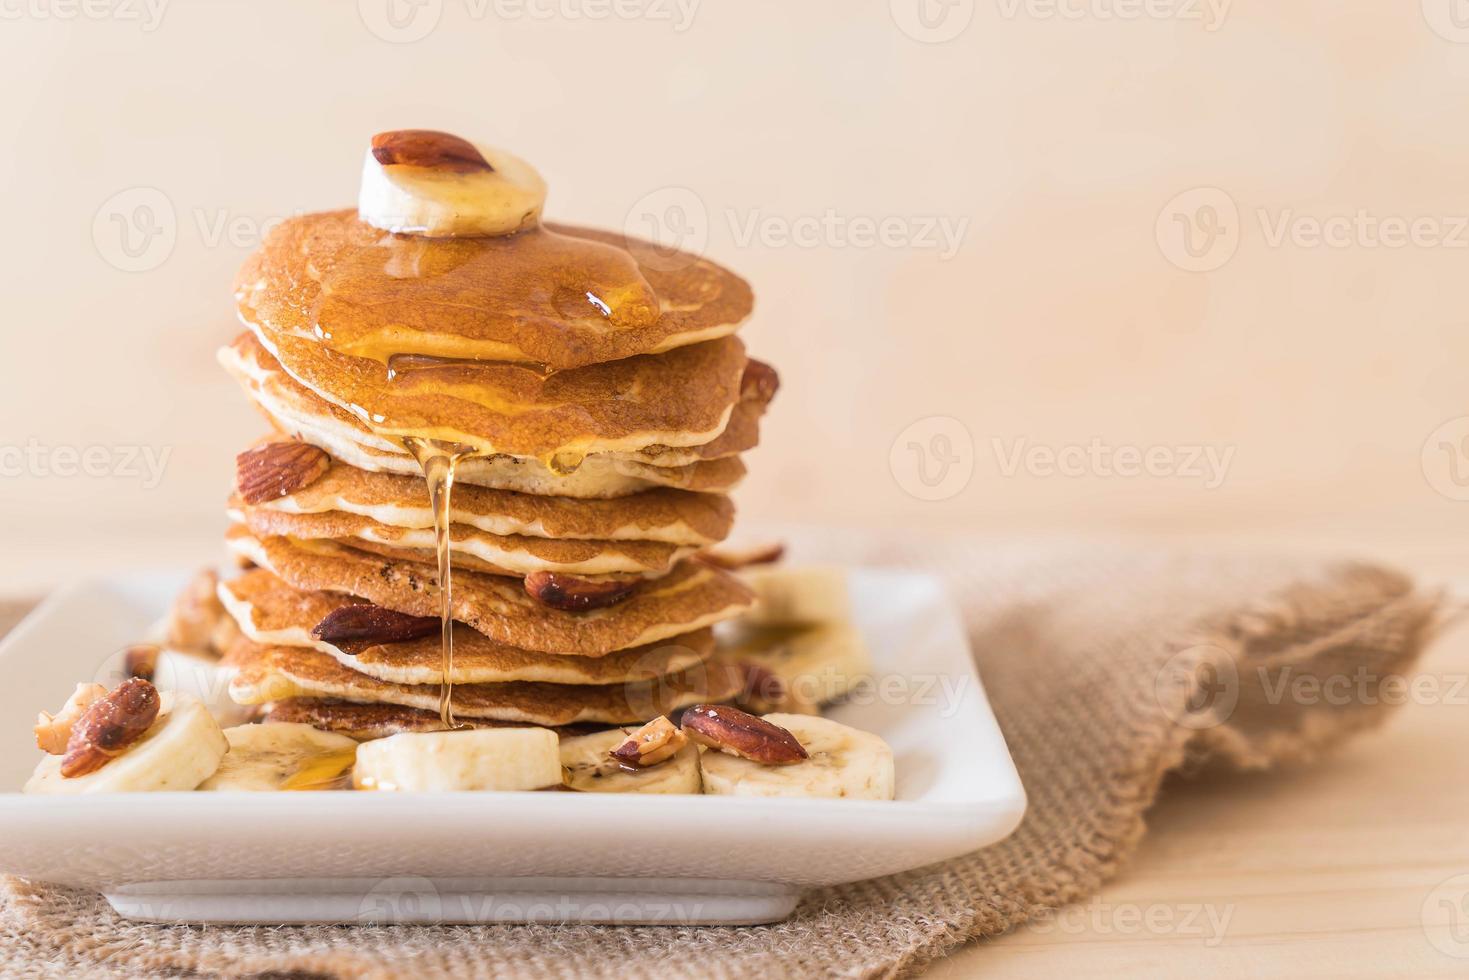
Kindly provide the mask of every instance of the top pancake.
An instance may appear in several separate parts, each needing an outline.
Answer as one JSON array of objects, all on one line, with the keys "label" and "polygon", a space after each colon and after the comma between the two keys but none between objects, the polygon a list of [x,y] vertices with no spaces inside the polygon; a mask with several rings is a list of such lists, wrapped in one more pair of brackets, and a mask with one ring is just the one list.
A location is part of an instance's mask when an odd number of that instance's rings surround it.
[{"label": "top pancake", "polygon": [[437,239],[383,232],[360,221],[353,210],[300,215],[279,224],[236,276],[236,297],[241,318],[274,333],[325,342],[343,354],[386,362],[394,354],[534,363],[558,370],[664,351],[733,333],[751,312],[754,297],[748,284],[730,271],[694,255],[668,251],[610,232],[553,224],[508,236]]}]

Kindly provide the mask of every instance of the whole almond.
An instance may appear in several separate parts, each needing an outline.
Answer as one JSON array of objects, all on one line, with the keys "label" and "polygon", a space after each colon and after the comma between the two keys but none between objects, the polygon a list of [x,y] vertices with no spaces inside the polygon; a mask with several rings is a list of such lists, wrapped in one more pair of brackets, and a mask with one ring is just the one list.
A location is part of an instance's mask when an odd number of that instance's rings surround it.
[{"label": "whole almond", "polygon": [[318,447],[300,441],[277,441],[263,444],[238,455],[236,459],[236,490],[245,504],[256,505],[291,495],[314,482],[327,472],[331,464],[330,456]]},{"label": "whole almond", "polygon": [[790,765],[809,758],[806,750],[790,731],[741,710],[725,705],[699,704],[686,709],[681,719],[682,729],[690,739],[709,748],[767,765]]},{"label": "whole almond", "polygon": [[592,580],[563,573],[537,571],[525,576],[524,587],[530,595],[548,607],[564,611],[580,612],[614,605],[630,597],[642,583],[642,579],[618,580]]},{"label": "whole almond", "polygon": [[332,611],[313,628],[312,635],[318,639],[330,643],[390,643],[403,642],[428,636],[442,629],[439,617],[412,616],[369,603],[359,603],[344,606]]},{"label": "whole almond", "polygon": [[131,678],[88,706],[74,725],[61,764],[60,773],[63,778],[74,778],[95,771],[120,754],[147,731],[157,718],[161,705],[159,693],[151,683],[141,678]]},{"label": "whole almond", "polygon": [[371,149],[374,159],[383,166],[409,166],[427,168],[449,173],[493,172],[494,168],[472,144],[460,137],[440,131],[414,129],[383,132],[372,136]]}]

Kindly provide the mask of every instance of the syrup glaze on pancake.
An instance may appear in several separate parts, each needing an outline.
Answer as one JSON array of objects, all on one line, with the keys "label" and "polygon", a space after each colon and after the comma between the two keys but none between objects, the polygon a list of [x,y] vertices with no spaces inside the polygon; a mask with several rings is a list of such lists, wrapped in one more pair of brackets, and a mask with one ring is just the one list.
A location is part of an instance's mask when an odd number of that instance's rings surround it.
[{"label": "syrup glaze on pancake", "polygon": [[[753,603],[753,593],[733,575],[696,561],[684,561],[669,574],[646,584],[618,605],[577,613],[548,608],[530,596],[516,579],[465,571],[454,578],[452,618],[506,645],[538,652],[594,657],[688,633],[738,615]],[[420,562],[389,559],[329,542],[307,542],[281,537],[256,538],[245,528],[235,524],[227,533],[226,543],[235,553],[267,569],[298,590],[344,592],[411,616],[437,616],[440,604],[436,568]]]},{"label": "syrup glaze on pancake", "polygon": [[386,233],[361,222],[352,210],[294,216],[277,226],[237,275],[235,293],[241,319],[273,333],[324,342],[343,354],[385,362],[393,355],[413,354],[452,358],[525,362],[560,370],[667,350],[733,333],[750,313],[754,298],[747,282],[712,262],[684,253],[675,253],[613,233],[553,224],[507,236],[475,238],[430,238]]},{"label": "syrup glaze on pancake", "polygon": [[[417,469],[398,439],[380,434],[353,413],[326,400],[294,380],[256,338],[247,331],[217,353],[220,364],[231,374],[272,423],[286,432],[311,434],[308,440],[332,451],[333,446],[355,444],[377,453],[397,454]],[[623,460],[665,468],[689,466],[702,460],[724,459],[752,448],[758,443],[760,419],[769,404],[771,391],[742,383],[741,398],[731,412],[723,432],[705,444],[676,447],[653,445],[634,451],[593,454],[583,464],[601,470],[608,459]],[[540,463],[535,457],[514,457],[529,463]],[[749,361],[746,374],[759,362]]]},{"label": "syrup glaze on pancake", "polygon": [[[331,643],[312,636],[312,628],[335,610],[361,601],[339,593],[299,591],[261,568],[220,584],[218,596],[245,636],[257,644],[277,646],[306,646],[330,655],[344,666],[385,682],[415,685],[438,684],[443,680],[441,647],[438,635],[403,642],[377,643],[366,641]],[[461,624],[456,624],[453,681],[457,684],[498,683],[517,681],[594,685],[645,681],[691,668],[709,658],[715,649],[712,631],[706,629],[598,658],[534,653],[498,643]]]},{"label": "syrup glaze on pancake", "polygon": [[[660,488],[609,500],[579,500],[526,494],[468,485],[456,486],[451,500],[451,521],[499,535],[523,535],[564,540],[654,541],[687,546],[707,546],[723,540],[731,529],[735,508],[727,496]],[[359,515],[392,527],[430,529],[434,525],[421,478],[370,472],[333,461],[326,474],[296,492],[258,505],[263,509],[293,514],[347,513]]]},{"label": "syrup glaze on pancake", "polygon": [[661,355],[645,355],[544,375],[523,365],[502,362],[438,361],[395,372],[378,362],[337,353],[316,340],[259,331],[256,336],[292,378],[326,400],[355,414],[379,436],[433,440],[465,446],[482,455],[501,453],[550,461],[561,454],[578,458],[595,453],[634,452],[652,446],[694,446],[712,442],[725,430],[735,405],[741,400],[741,382],[747,360],[742,342],[732,336],[677,349]]},{"label": "syrup glaze on pancake", "polygon": [[[620,576],[653,577],[666,574],[676,562],[692,554],[697,548],[649,541],[565,540],[530,536],[493,534],[472,526],[451,523],[449,530],[450,548],[456,562],[471,567],[464,559],[476,560],[477,567],[492,574],[523,577],[539,570],[587,576]],[[305,540],[329,540],[390,556],[400,551],[433,557],[436,545],[435,530],[392,527],[362,516],[340,512],[297,514],[236,503],[233,511],[257,537],[284,536]]]},{"label": "syrup glaze on pancake", "polygon": [[[640,683],[591,686],[520,682],[456,685],[451,694],[453,716],[550,725],[596,722],[616,725],[637,722],[698,703],[728,700],[742,690],[743,674],[732,664],[712,661],[683,672]],[[263,704],[291,698],[331,698],[367,704],[391,704],[431,711],[440,704],[439,685],[403,685],[381,681],[341,665],[334,658],[310,648],[260,645],[242,638],[222,660],[237,671],[230,682],[231,698],[242,705]]]}]

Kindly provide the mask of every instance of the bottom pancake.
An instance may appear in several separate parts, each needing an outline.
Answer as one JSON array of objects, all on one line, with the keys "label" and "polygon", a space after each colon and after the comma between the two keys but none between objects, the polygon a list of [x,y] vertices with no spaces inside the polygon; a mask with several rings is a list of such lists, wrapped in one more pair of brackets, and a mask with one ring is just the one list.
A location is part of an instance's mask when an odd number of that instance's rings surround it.
[{"label": "bottom pancake", "polygon": [[[451,693],[454,716],[551,726],[593,721],[614,725],[644,721],[696,703],[727,701],[743,690],[743,673],[731,664],[715,661],[648,682],[607,685],[563,685],[532,682],[456,685]],[[290,698],[329,698],[367,704],[389,704],[429,711],[438,710],[439,685],[403,685],[380,681],[343,666],[329,655],[304,647],[263,646],[241,639],[226,656],[224,662],[238,670],[230,685],[230,696],[240,704],[263,704]]]}]

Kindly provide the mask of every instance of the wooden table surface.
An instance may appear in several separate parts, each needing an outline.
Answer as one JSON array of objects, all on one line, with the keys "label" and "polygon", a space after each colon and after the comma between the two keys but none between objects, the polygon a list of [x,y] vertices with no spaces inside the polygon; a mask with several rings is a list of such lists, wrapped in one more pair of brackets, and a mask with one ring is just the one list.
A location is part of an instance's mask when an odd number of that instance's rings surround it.
[{"label": "wooden table surface", "polygon": [[1469,977],[1469,628],[1462,621],[1439,637],[1420,664],[1437,691],[1395,710],[1383,728],[1359,738],[1314,765],[1250,775],[1222,774],[1170,780],[1148,819],[1149,830],[1129,868],[1093,901],[997,939],[972,943],[930,968],[928,978],[970,977],[1295,978]]}]

